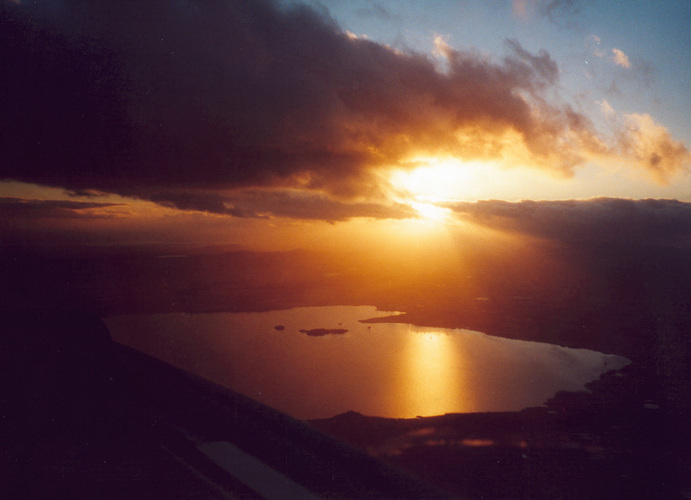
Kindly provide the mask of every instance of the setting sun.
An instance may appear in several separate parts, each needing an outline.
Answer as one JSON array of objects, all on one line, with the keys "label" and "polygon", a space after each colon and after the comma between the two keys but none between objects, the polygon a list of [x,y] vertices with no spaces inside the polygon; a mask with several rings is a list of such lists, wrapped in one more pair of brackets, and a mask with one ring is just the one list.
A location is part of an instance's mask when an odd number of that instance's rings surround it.
[{"label": "setting sun", "polygon": [[[476,179],[475,171],[478,167],[476,163],[469,163],[453,158],[435,158],[420,157],[409,160],[409,165],[421,165],[413,170],[405,171],[399,170],[394,173],[391,180],[394,187],[402,190],[418,201],[428,201],[435,202],[463,198],[469,191]],[[415,206],[423,215],[428,216]]]},{"label": "setting sun", "polygon": [[442,222],[446,221],[451,213],[449,209],[437,206],[431,203],[421,202],[410,202],[410,204],[418,213],[423,218],[432,222]]}]

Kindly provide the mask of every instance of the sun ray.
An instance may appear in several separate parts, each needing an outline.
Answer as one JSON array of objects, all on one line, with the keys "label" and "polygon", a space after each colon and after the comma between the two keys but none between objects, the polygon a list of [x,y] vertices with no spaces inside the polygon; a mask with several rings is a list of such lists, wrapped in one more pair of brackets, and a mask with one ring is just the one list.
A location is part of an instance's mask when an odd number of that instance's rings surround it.
[{"label": "sun ray", "polygon": [[473,191],[473,187],[478,181],[476,173],[479,167],[473,162],[467,162],[454,158],[416,157],[407,162],[410,166],[417,166],[411,169],[405,169],[395,170],[391,176],[391,182],[395,189],[399,190],[405,198],[412,199],[417,202],[430,204],[434,202],[456,200],[467,197],[467,194]]},{"label": "sun ray", "polygon": [[432,203],[413,201],[409,203],[423,219],[435,222],[445,222],[451,214],[451,210],[436,205]]}]

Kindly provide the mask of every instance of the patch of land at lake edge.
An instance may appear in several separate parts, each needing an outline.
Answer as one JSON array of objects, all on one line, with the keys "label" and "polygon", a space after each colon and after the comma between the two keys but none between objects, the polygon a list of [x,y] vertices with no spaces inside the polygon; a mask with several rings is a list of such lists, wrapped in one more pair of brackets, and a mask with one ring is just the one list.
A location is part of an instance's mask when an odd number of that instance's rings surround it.
[{"label": "patch of land at lake edge", "polygon": [[691,446],[691,416],[690,412],[661,407],[654,398],[656,381],[634,365],[621,370],[610,372],[588,386],[589,392],[559,393],[542,407],[526,409],[520,412],[456,414],[408,419],[386,419],[350,412],[327,419],[309,421],[314,427],[405,471],[418,478],[437,485],[462,498],[577,498],[581,499],[644,498],[685,498],[691,488],[691,461],[688,451]]}]

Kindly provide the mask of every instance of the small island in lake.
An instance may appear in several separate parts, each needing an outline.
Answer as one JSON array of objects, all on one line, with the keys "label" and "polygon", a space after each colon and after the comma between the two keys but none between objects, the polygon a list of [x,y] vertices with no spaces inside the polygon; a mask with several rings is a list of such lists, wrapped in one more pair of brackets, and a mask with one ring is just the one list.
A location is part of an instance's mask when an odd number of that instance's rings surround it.
[{"label": "small island in lake", "polygon": [[310,336],[317,336],[334,335],[345,334],[349,330],[340,328],[332,329],[321,328],[312,329],[308,330],[304,329],[298,330],[302,333],[304,333]]}]

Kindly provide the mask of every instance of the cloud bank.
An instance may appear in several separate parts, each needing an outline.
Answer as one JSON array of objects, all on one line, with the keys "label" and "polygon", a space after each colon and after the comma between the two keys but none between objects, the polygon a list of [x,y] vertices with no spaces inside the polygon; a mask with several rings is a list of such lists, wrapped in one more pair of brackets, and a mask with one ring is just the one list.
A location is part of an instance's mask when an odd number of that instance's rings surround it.
[{"label": "cloud bank", "polygon": [[72,219],[95,218],[102,218],[107,216],[101,214],[96,214],[92,212],[95,209],[105,209],[113,207],[122,206],[115,203],[107,203],[49,200],[29,200],[16,198],[0,197],[0,217],[3,219],[17,219],[21,220],[38,219]]},{"label": "cloud bank", "polygon": [[[515,40],[506,41],[506,55],[498,61],[472,51],[460,51],[440,45],[447,64],[443,70],[428,55],[402,52],[343,32],[331,19],[304,6],[280,6],[267,0],[118,2],[67,0],[4,6],[0,38],[0,63],[8,76],[1,85],[0,147],[4,155],[0,177],[81,191],[95,190],[142,198],[177,208],[238,216],[252,216],[263,212],[259,207],[238,207],[228,190],[277,188],[315,191],[334,204],[381,196],[377,169],[403,165],[412,155],[449,155],[469,159],[513,159],[569,176],[579,164],[598,157],[631,158],[663,179],[687,167],[690,153],[660,125],[637,117],[613,142],[602,139],[589,118],[565,103],[549,98],[558,85],[559,67],[546,51],[529,53]],[[349,213],[343,206],[341,217],[400,212],[399,208],[358,202]],[[284,191],[266,201],[286,196]]]},{"label": "cloud bank", "polygon": [[599,198],[590,200],[538,201],[509,202],[496,200],[480,201],[473,203],[462,202],[447,204],[459,217],[487,227],[564,242],[606,243],[671,244],[691,244],[691,204],[673,200],[635,200],[608,198]]}]

